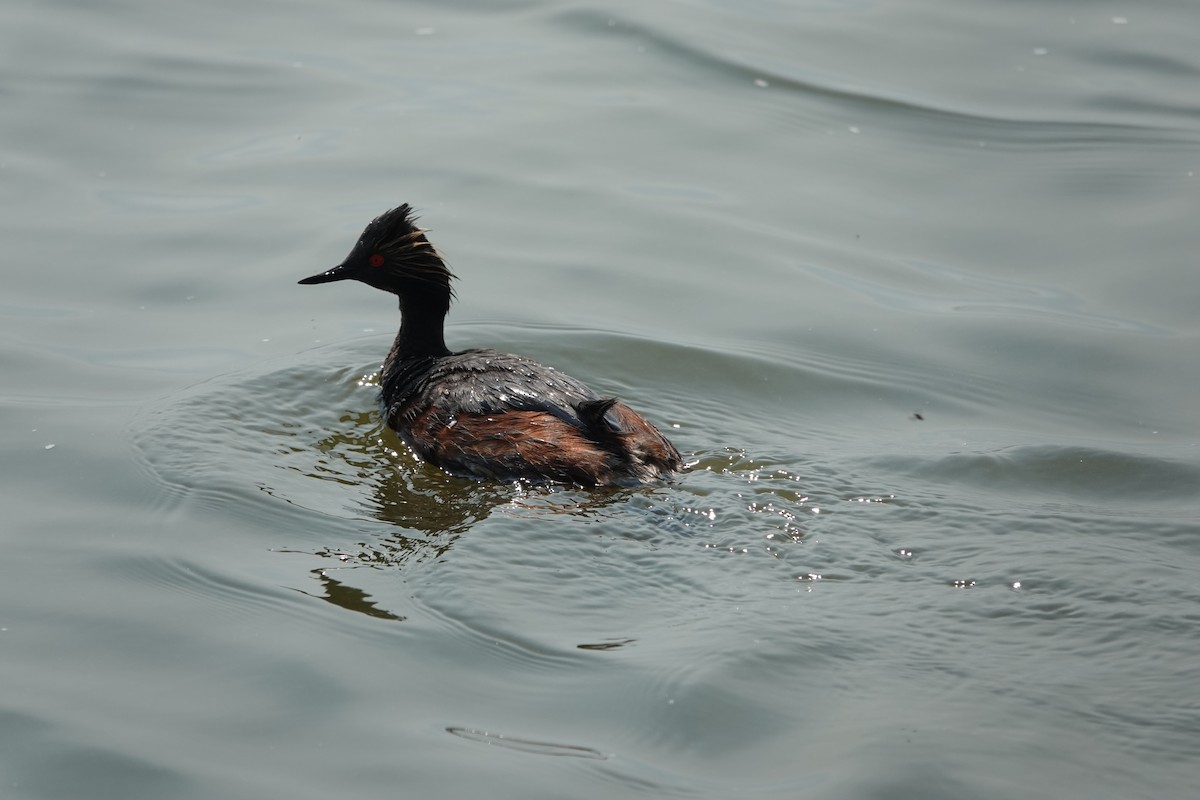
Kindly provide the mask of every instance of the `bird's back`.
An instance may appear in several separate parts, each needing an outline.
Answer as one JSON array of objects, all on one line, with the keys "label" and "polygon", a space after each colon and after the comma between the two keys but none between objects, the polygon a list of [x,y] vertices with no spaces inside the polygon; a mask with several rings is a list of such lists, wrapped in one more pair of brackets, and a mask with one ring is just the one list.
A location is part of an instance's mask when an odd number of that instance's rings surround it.
[{"label": "bird's back", "polygon": [[381,402],[387,423],[423,458],[455,474],[509,480],[552,480],[589,485],[614,485],[639,483],[679,469],[681,462],[677,449],[651,424],[619,400],[603,398],[572,377],[527,358],[488,349],[475,349],[439,356],[389,360],[384,369]]}]

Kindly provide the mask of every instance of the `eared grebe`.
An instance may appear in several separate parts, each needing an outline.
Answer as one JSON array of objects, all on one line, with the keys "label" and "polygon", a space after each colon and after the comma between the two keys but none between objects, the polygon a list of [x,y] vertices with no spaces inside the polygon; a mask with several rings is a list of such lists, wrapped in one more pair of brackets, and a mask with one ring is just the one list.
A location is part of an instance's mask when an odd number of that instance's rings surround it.
[{"label": "eared grebe", "polygon": [[398,296],[402,318],[400,330],[382,368],[380,400],[385,422],[423,459],[455,475],[510,481],[520,479],[603,486],[636,484],[674,472],[682,466],[679,452],[659,430],[621,401],[600,396],[579,381],[529,359],[488,349],[471,349],[453,353],[444,344],[443,325],[452,298],[451,271],[415,223],[411,207],[406,204],[381,214],[366,227],[353,249],[341,265],[298,282],[311,285],[352,278]]}]

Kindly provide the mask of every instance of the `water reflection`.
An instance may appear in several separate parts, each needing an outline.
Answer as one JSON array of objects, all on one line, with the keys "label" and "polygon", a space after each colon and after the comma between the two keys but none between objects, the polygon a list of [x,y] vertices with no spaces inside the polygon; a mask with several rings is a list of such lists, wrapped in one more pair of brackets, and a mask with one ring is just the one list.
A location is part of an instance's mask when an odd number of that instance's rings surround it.
[{"label": "water reflection", "polygon": [[[677,480],[639,488],[588,490],[556,485],[498,484],[454,477],[417,459],[375,412],[376,375],[357,366],[331,370],[323,362],[364,363],[344,347],[328,347],[299,365],[294,358],[271,370],[223,376],[157,402],[140,414],[132,432],[145,466],[165,488],[157,501],[164,516],[184,503],[201,502],[208,511],[246,517],[271,534],[265,545],[275,552],[302,553],[319,559],[297,591],[357,614],[388,621],[404,621],[407,612],[372,594],[371,571],[419,570],[448,561],[471,530],[495,532],[485,522],[499,516],[521,521],[560,517],[564,523],[601,522],[589,529],[602,537],[649,543],[650,548],[688,543],[708,553],[766,559],[787,580],[824,573],[808,544],[815,528],[830,519],[825,510],[863,496],[861,486],[831,485],[828,475],[806,467],[803,476],[791,454],[750,455],[740,448],[716,447],[693,454],[687,472]],[[632,643],[621,636],[578,639],[583,650],[621,649]]]},{"label": "water reflection", "polygon": [[[382,421],[372,402],[366,410],[343,411],[335,422],[309,429],[327,431],[313,442],[301,442],[277,447],[278,456],[296,460],[288,467],[311,479],[334,482],[368,492],[366,497],[359,495],[359,512],[391,525],[437,537],[440,556],[451,546],[454,536],[466,531],[501,507],[533,508],[546,513],[589,513],[629,496],[631,491],[616,489],[577,491],[564,486],[484,482],[456,477],[421,461]],[[353,378],[355,386],[377,391],[377,372]],[[406,541],[396,548],[403,562],[412,559],[412,550]],[[295,431],[281,430],[272,432],[295,439]],[[348,396],[346,400],[356,402],[361,398]],[[313,452],[321,454],[314,462]]]},{"label": "water reflection", "polygon": [[[372,596],[361,590],[344,584],[330,577],[324,568],[311,571],[321,584],[325,591],[323,596],[297,589],[302,594],[329,602],[341,608],[377,618],[394,621],[404,621],[406,617],[397,615],[379,607],[368,598]],[[331,555],[326,552],[321,555]]]}]

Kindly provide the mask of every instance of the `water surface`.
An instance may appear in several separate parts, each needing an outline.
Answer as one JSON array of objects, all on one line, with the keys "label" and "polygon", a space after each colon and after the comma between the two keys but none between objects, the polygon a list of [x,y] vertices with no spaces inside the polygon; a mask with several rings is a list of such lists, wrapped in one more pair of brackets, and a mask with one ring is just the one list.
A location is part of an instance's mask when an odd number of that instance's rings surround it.
[{"label": "water surface", "polygon": [[[832,2],[523,3],[159,4],[10,3],[2,32],[6,292],[1,303],[5,497],[0,775],[8,798],[433,797],[1191,798],[1200,780],[1200,705],[1191,699],[1200,647],[1196,329],[1197,14],[1190,3],[1118,6]],[[376,371],[399,321],[392,298],[358,284],[298,287],[294,281],[338,263],[371,216],[410,201],[461,279],[447,334],[452,347],[491,346],[532,356],[626,400],[670,433],[692,466],[679,480],[628,491],[517,487],[459,481],[415,461],[375,414]]]}]

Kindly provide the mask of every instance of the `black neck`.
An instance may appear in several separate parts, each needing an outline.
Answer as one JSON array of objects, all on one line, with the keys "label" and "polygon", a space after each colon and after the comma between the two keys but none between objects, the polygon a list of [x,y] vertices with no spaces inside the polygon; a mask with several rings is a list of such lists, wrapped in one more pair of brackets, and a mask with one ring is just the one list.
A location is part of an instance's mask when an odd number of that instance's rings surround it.
[{"label": "black neck", "polygon": [[449,305],[449,298],[438,298],[427,296],[412,297],[402,295],[399,303],[402,316],[401,326],[393,348],[393,355],[400,359],[412,359],[431,356],[438,357],[451,354],[445,344],[443,332],[444,321]]}]

